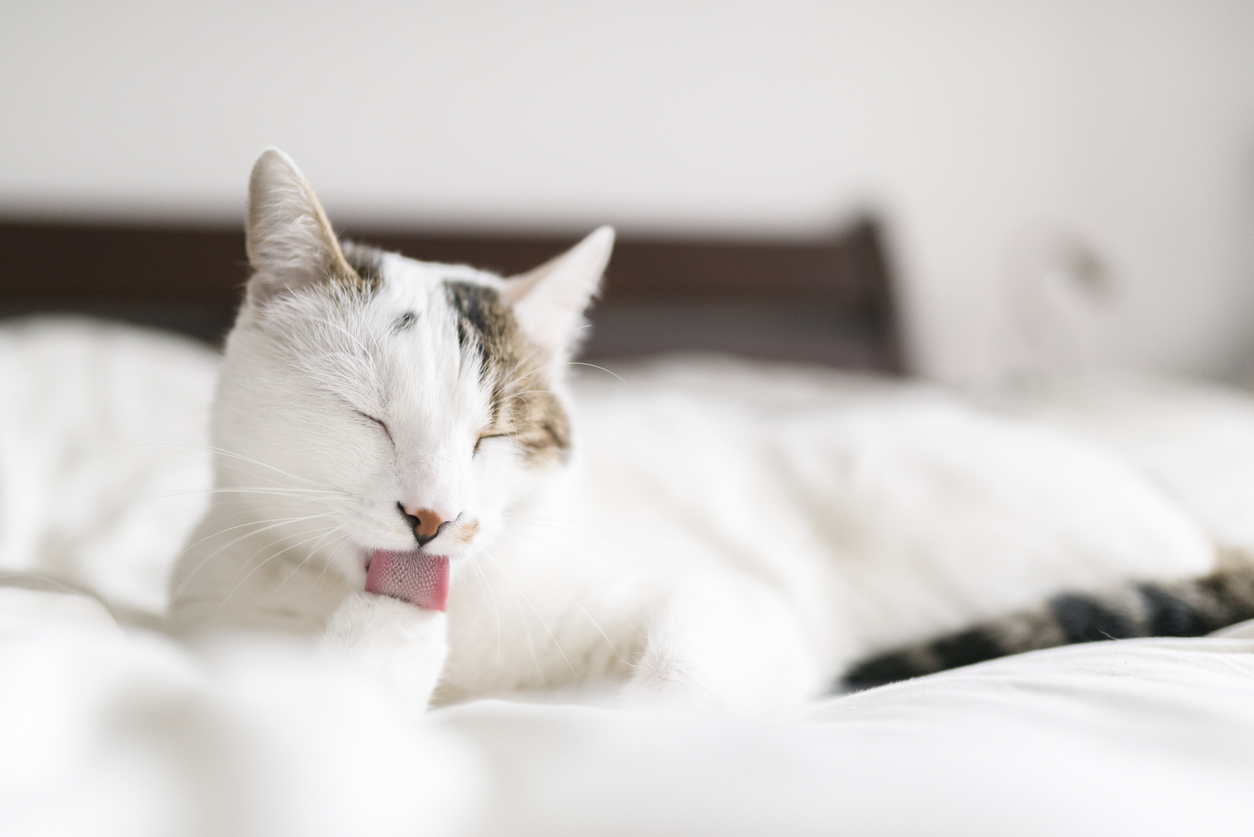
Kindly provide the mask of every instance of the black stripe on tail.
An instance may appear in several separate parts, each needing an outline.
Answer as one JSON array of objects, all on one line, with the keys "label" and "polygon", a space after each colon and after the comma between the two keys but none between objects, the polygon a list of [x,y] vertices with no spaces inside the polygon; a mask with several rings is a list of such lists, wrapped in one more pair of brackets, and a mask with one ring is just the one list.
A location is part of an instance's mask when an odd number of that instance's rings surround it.
[{"label": "black stripe on tail", "polygon": [[1179,637],[1200,636],[1241,621],[1254,618],[1254,564],[1245,558],[1225,558],[1218,569],[1204,577],[1173,582],[1131,584],[1102,594],[1061,594],[1049,600],[1044,606],[1014,613],[939,639],[875,656],[853,666],[842,679],[845,690],[857,690],[1016,653],[1069,644],[1148,636]]}]

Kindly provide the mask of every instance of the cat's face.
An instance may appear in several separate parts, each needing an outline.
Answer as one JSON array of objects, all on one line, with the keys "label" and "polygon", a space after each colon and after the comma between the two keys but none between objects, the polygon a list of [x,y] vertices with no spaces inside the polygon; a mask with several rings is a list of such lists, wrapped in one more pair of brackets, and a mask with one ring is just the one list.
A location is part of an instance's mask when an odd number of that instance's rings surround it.
[{"label": "cat's face", "polygon": [[287,158],[271,150],[257,162],[250,191],[249,256],[256,271],[228,347],[213,421],[220,486],[238,490],[236,501],[275,525],[271,533],[302,555],[310,554],[354,583],[364,583],[366,566],[379,555],[448,556],[455,572],[464,559],[490,556],[494,539],[513,514],[569,461],[572,440],[560,380],[588,299],[595,289],[612,245],[612,232],[602,229],[562,257],[526,275],[509,280],[465,267],[420,262],[336,241],[309,187]]}]

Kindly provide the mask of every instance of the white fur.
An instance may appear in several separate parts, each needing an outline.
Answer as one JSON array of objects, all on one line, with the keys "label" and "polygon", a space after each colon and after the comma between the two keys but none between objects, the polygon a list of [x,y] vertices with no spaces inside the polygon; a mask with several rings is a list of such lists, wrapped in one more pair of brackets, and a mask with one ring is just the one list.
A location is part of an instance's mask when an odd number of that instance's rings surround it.
[{"label": "white fur", "polygon": [[421,610],[405,602],[363,592],[350,595],[338,606],[327,625],[319,651],[331,661],[363,662],[370,673],[390,687],[411,704],[424,705],[435,688],[447,653],[446,620],[442,613]]},{"label": "white fur", "polygon": [[[504,284],[503,298],[511,304],[520,322],[531,338],[546,348],[557,362],[565,361],[577,344],[583,311],[594,294],[610,258],[615,236],[611,227],[601,227],[588,236],[570,251],[533,270]],[[549,293],[533,293],[543,284]]]},{"label": "white fur", "polygon": [[[520,689],[625,681],[628,699],[734,712],[771,713],[813,696],[856,657],[1030,603],[1065,587],[1090,587],[1128,576],[1187,575],[1208,569],[1213,551],[1192,523],[1148,485],[1102,453],[1059,434],[949,405],[902,403],[868,411],[790,410],[773,419],[768,402],[676,387],[602,393],[593,412],[574,418],[588,443],[571,466],[527,464],[507,437],[475,441],[488,420],[488,395],[460,355],[443,281],[452,278],[496,287],[559,374],[613,243],[609,230],[597,231],[563,258],[516,279],[388,256],[381,288],[369,295],[340,291],[292,248],[328,246],[322,236],[292,238],[322,212],[291,162],[268,152],[254,175],[249,237],[257,274],[226,351],[213,417],[217,495],[173,574],[171,615],[178,629],[261,628],[318,637],[325,655],[350,656],[421,704]],[[414,544],[397,502],[480,527],[471,540],[442,533],[426,550],[451,556],[453,575],[448,617],[364,593],[364,557],[372,549],[406,550]],[[393,326],[405,311],[416,314],[415,326],[399,333]]]},{"label": "white fur", "polygon": [[249,186],[247,254],[257,273],[249,287],[250,298],[253,302],[268,298],[286,289],[314,286],[323,280],[331,257],[338,256],[338,248],[331,228],[307,181],[287,156],[277,149],[272,148],[263,153],[254,166]]}]

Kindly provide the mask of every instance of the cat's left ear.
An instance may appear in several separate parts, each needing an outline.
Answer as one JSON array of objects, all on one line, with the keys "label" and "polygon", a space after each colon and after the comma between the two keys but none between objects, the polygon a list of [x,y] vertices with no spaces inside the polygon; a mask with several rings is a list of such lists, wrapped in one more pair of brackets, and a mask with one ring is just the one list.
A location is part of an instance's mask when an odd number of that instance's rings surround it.
[{"label": "cat's left ear", "polygon": [[584,311],[595,294],[610,257],[615,238],[613,228],[604,226],[590,234],[569,251],[526,273],[506,280],[501,297],[510,305],[527,335],[549,351],[553,360],[560,361],[570,356],[579,345]]},{"label": "cat's left ear", "polygon": [[281,294],[332,282],[351,285],[362,284],[362,280],[346,261],[340,245],[312,188],[291,159],[279,149],[269,148],[256,161],[250,178],[246,230],[246,251],[255,273],[248,283],[247,297],[250,302],[262,302]]}]

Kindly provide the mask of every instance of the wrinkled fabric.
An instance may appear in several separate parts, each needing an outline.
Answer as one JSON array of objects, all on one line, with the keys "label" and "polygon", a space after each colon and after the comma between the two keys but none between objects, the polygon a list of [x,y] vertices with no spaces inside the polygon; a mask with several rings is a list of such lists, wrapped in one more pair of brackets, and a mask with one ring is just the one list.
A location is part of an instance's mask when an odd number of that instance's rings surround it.
[{"label": "wrinkled fabric", "polygon": [[[196,655],[157,633],[123,625],[132,610],[160,612],[169,565],[201,509],[210,480],[204,421],[218,362],[211,351],[175,338],[100,324],[48,322],[0,327],[0,572],[0,723],[0,832],[7,835],[692,834],[1226,835],[1250,833],[1245,795],[1254,773],[1254,623],[1203,639],[1121,641],[1043,651],[812,704],[789,718],[754,720],[598,708],[594,695],[474,702],[421,715],[355,674],[310,663],[304,650],[279,644],[222,645]],[[1114,387],[1097,403],[1033,408],[1127,458],[1182,504],[1219,543],[1242,548],[1254,508],[1254,408],[1247,396],[1176,386],[1143,390],[1121,408]],[[824,372],[709,359],[634,367],[631,385],[753,396],[775,412],[886,399],[944,399],[926,390]],[[584,382],[583,396],[596,399],[606,385]]]}]

